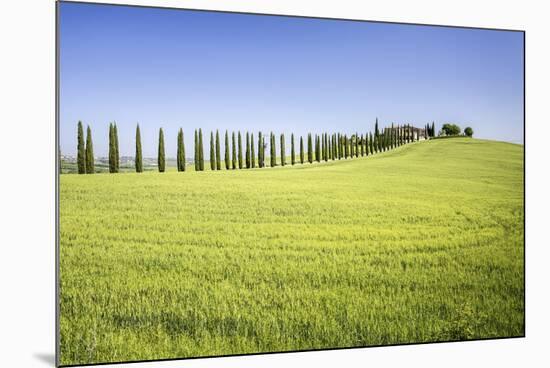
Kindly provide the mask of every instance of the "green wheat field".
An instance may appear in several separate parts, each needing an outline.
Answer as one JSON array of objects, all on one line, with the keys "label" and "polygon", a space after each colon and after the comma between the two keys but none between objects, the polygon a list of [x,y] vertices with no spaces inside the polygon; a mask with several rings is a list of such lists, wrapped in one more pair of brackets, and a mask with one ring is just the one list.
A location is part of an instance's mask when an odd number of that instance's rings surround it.
[{"label": "green wheat field", "polygon": [[524,268],[523,145],[463,138],[416,142],[379,155],[346,160],[272,168],[226,171],[60,175],[60,324],[62,365],[362,346],[518,336],[524,336]]}]

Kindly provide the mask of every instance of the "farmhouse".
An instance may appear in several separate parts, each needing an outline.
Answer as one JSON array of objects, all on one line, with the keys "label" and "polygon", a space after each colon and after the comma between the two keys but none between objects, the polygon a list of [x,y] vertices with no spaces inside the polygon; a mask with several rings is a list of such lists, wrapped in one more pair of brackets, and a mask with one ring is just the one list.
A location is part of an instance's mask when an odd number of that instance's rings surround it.
[{"label": "farmhouse", "polygon": [[[426,136],[427,138],[427,133],[426,128],[419,128],[412,126],[411,125],[410,129],[412,133],[413,140],[424,140]],[[410,131],[405,128],[405,138],[407,138]],[[393,129],[397,129],[397,127],[389,127],[385,129],[389,129],[390,131]],[[407,124],[400,126],[400,129],[404,129],[402,128]]]}]

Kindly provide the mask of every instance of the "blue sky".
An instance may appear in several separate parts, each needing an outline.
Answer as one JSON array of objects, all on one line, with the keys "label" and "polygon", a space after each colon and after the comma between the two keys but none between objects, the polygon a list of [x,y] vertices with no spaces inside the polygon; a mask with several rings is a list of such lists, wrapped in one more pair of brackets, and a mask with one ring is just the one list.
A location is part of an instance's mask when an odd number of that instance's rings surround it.
[{"label": "blue sky", "polygon": [[177,130],[182,126],[186,138],[187,156],[192,156],[193,129],[202,128],[207,142],[211,130],[260,131],[301,135],[310,132],[366,132],[373,129],[375,118],[384,126],[393,123],[411,123],[419,127],[434,120],[437,128],[446,121],[473,127],[476,137],[521,143],[523,139],[523,33],[514,32],[251,15],[83,4],[60,3],[60,141],[62,153],[74,155],[76,151],[76,127],[79,119],[92,127],[95,155],[107,156],[109,121],[117,122],[121,155],[134,155],[135,124],[140,123],[144,157],[156,157],[159,126],[165,130],[167,157],[175,157]]}]

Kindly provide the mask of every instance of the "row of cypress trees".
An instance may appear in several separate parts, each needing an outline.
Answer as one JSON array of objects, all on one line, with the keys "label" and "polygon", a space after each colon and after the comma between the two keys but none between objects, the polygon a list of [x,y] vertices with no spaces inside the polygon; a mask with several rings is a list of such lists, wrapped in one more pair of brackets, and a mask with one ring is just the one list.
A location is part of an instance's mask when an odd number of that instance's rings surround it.
[{"label": "row of cypress trees", "polygon": [[[358,134],[325,133],[312,135],[308,132],[307,139],[307,153],[303,137],[299,137],[299,156],[296,160],[295,136],[291,133],[290,165],[334,160],[338,160],[371,155],[393,149],[400,146],[420,139],[420,131],[409,125],[393,126],[380,130],[376,118],[374,133]],[[244,155],[243,159],[243,139],[240,131],[231,133],[231,146],[229,142],[229,132],[225,131],[224,164],[226,170],[257,168],[265,167],[265,152],[267,145],[261,132],[258,133],[256,153],[253,133],[246,132]],[[79,173],[94,173],[93,147],[91,129],[87,127],[86,144],[84,140],[82,122],[78,121],[77,164]],[[111,123],[109,127],[109,173],[118,173],[120,160],[117,128],[116,123]],[[221,145],[219,131],[210,133],[210,170],[222,170]],[[195,171],[205,171],[202,128],[194,131],[194,165]],[[186,162],[184,136],[183,131],[180,127],[177,137],[177,170],[181,172],[186,171]],[[159,137],[157,163],[159,172],[164,172],[166,168],[164,137],[163,129],[159,128]],[[136,127],[136,135],[135,172],[143,172],[143,163],[139,123]],[[269,137],[270,153],[270,167],[277,166],[277,154],[276,135],[271,132]],[[286,158],[285,135],[280,133],[279,151],[280,166],[287,165]],[[427,124],[422,132],[425,139],[434,136],[435,124]]]}]

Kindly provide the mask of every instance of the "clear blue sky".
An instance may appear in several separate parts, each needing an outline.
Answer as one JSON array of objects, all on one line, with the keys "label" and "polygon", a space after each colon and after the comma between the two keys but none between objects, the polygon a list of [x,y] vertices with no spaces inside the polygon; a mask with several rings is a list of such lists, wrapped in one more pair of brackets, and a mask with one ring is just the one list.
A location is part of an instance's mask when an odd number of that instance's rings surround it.
[{"label": "clear blue sky", "polygon": [[285,133],[330,132],[361,133],[372,130],[376,116],[382,126],[393,123],[412,123],[418,127],[434,120],[437,128],[447,121],[473,127],[476,137],[521,143],[523,139],[523,34],[518,32],[481,30],[251,15],[98,5],[61,3],[60,15],[60,140],[62,153],[74,155],[76,151],[76,128],[78,119],[92,126],[95,156],[107,156],[109,122],[117,121],[121,155],[134,155],[135,124],[140,123],[144,157],[156,157],[159,126],[165,129],[167,157],[175,157],[177,129],[182,126],[186,137],[187,157],[192,156],[192,141],[194,128],[202,128],[207,143],[212,129]]}]

